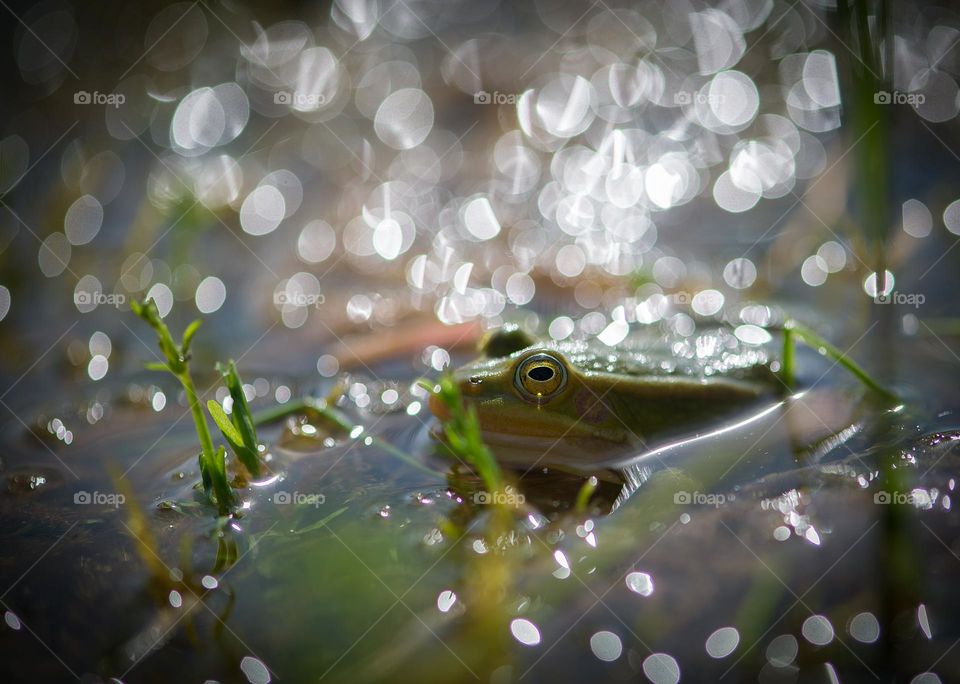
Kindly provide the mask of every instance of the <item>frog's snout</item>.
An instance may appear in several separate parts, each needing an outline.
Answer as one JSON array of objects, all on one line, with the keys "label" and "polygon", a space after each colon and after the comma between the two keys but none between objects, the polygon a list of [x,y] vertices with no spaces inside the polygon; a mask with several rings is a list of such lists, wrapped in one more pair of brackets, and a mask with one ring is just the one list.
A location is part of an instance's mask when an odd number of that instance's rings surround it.
[{"label": "frog's snout", "polygon": [[[481,382],[478,376],[462,377],[455,376],[455,380],[460,392],[461,399],[467,404],[479,398],[481,393]],[[430,411],[439,419],[445,421],[451,418],[450,410],[436,394],[431,393],[429,397],[428,404]]]}]

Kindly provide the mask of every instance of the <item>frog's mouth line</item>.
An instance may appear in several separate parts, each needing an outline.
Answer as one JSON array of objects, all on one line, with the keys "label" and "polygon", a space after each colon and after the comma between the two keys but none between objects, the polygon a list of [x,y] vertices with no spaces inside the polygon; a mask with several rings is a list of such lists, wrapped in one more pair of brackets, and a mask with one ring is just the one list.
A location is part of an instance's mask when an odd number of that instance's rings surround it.
[{"label": "frog's mouth line", "polygon": [[585,437],[579,436],[549,437],[483,430],[483,439],[501,463],[527,465],[534,464],[546,466],[551,465],[563,465],[581,468],[587,467],[592,468],[598,457],[608,461],[617,457],[624,458],[636,454],[641,445],[609,440],[599,437]]},{"label": "frog's mouth line", "polygon": [[[492,449],[499,460],[530,463],[542,458],[545,463],[553,461],[584,465],[597,458],[598,454],[609,457],[626,452],[635,453],[640,444],[621,430],[602,430],[579,421],[570,421],[554,416],[546,426],[541,419],[538,430],[532,424],[513,419],[507,414],[483,417],[481,412],[481,426],[484,442]],[[429,409],[441,421],[449,420],[451,416],[449,410],[436,395],[429,396]]]},{"label": "frog's mouth line", "polygon": [[[608,435],[601,434],[601,429],[591,426],[582,420],[574,420],[550,413],[545,408],[536,421],[522,421],[514,415],[501,398],[479,400],[467,398],[465,402],[476,407],[484,435],[503,435],[510,438],[519,436],[532,437],[548,443],[560,437],[586,437],[606,441],[621,443],[626,439],[622,430],[607,430]],[[450,411],[436,395],[431,394],[428,401],[428,406],[433,415],[442,421],[450,420],[451,416]]]},{"label": "frog's mouth line", "polygon": [[[767,420],[783,408],[787,402],[780,400],[740,416],[740,419],[703,432],[696,432],[646,446],[632,440],[628,443],[608,440],[598,437],[566,436],[559,439],[484,430],[484,440],[492,448],[498,459],[509,464],[561,465],[576,469],[621,471],[626,468],[658,463],[689,446],[708,442],[720,436],[750,428]],[[791,398],[795,400],[802,399],[806,393],[802,392]]]}]

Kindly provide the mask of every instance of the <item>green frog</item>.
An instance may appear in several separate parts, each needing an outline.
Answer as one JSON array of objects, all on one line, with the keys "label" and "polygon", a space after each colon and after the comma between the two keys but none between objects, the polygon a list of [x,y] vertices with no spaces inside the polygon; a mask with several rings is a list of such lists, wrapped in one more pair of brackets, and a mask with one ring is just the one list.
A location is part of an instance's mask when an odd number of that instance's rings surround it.
[{"label": "green frog", "polygon": [[[743,342],[730,327],[713,324],[688,337],[664,332],[656,326],[638,326],[613,347],[600,341],[540,341],[514,325],[490,332],[480,344],[480,357],[454,373],[465,399],[476,408],[485,440],[499,457],[538,453],[544,463],[570,461],[598,460],[614,451],[639,453],[681,437],[695,436],[752,407],[772,403],[785,388],[771,368],[771,355],[765,345]],[[443,419],[444,409],[434,401],[431,405],[433,412]]]}]

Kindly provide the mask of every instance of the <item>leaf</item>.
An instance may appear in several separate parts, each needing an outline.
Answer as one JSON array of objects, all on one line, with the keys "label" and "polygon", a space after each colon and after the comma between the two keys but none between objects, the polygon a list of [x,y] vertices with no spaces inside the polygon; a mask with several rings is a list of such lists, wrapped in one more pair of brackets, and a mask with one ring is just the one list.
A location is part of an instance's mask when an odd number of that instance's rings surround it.
[{"label": "leaf", "polygon": [[159,313],[155,302],[151,299],[146,299],[142,302],[133,301],[132,306],[135,313],[154,328],[160,321]]},{"label": "leaf", "polygon": [[584,515],[587,511],[587,507],[591,498],[598,486],[598,480],[596,476],[590,476],[581,486],[576,497],[574,507],[575,512],[579,515]]},{"label": "leaf", "polygon": [[[845,369],[879,397],[891,403],[896,403],[900,401],[896,394],[884,387],[861,367],[843,351],[809,328],[790,318],[786,323],[784,327],[795,337],[812,349],[831,359]],[[789,342],[789,334],[784,338]],[[793,364],[792,358],[788,361]]]},{"label": "leaf", "polygon": [[220,430],[224,437],[230,444],[236,452],[237,446],[242,446],[242,437],[230,420],[229,416],[225,412],[218,401],[210,399],[207,403],[208,411]]},{"label": "leaf", "polygon": [[202,451],[199,460],[199,465],[202,483],[205,494],[209,499],[212,487],[212,476],[209,470],[209,465],[204,458]]},{"label": "leaf", "polygon": [[139,303],[132,303],[132,308],[135,313],[152,327],[157,334],[159,346],[167,360],[170,372],[178,376],[186,372],[187,367],[181,350],[175,344],[168,328],[160,316],[155,302],[151,298]]},{"label": "leaf", "polygon": [[[440,378],[438,384],[431,389],[432,394],[443,403],[449,413],[449,417],[443,421],[443,430],[448,446],[456,457],[472,466],[491,491],[497,491],[502,487],[503,479],[502,471],[483,441],[476,410],[474,406],[465,407],[459,388],[449,373]],[[426,383],[422,381],[421,386],[426,387]]]},{"label": "leaf", "polygon": [[435,382],[430,380],[426,378],[420,378],[416,380],[415,384],[429,393],[434,394],[437,390],[438,386]]},{"label": "leaf", "polygon": [[326,527],[326,524],[339,516],[349,508],[345,506],[337,510],[318,521],[316,521],[305,527],[294,531],[293,533],[298,535],[314,531]]},{"label": "leaf", "polygon": [[260,467],[259,452],[259,444],[253,418],[243,390],[243,385],[238,373],[234,362],[230,361],[227,365],[218,364],[218,368],[224,379],[233,400],[233,405],[230,419],[241,438],[238,442],[243,448],[233,448],[237,455],[254,477],[259,476]]},{"label": "leaf", "polygon": [[202,323],[202,319],[196,319],[188,325],[184,332],[182,337],[181,350],[183,356],[187,356],[192,340]]},{"label": "leaf", "polygon": [[221,444],[217,449],[216,453],[214,457],[214,463],[210,465],[214,471],[211,475],[213,488],[221,515],[228,515],[235,499],[234,493],[227,478],[225,458],[226,458],[226,450]]},{"label": "leaf", "polygon": [[172,372],[169,366],[163,363],[157,362],[148,362],[143,365],[148,370],[155,371]]},{"label": "leaf", "polygon": [[[174,342],[169,329],[160,316],[156,303],[151,298],[140,302],[132,301],[131,310],[149,325],[157,335],[158,343],[168,363],[150,363],[146,366],[152,370],[168,371],[178,379],[187,397],[200,445],[198,458],[203,488],[208,499],[216,498],[219,515],[227,515],[237,499],[228,480],[225,462],[225,451],[222,446],[215,452],[207,423],[196,393],[185,352]],[[187,347],[200,324],[195,320],[186,330],[182,338]],[[225,424],[230,426],[230,421],[226,419]]]}]

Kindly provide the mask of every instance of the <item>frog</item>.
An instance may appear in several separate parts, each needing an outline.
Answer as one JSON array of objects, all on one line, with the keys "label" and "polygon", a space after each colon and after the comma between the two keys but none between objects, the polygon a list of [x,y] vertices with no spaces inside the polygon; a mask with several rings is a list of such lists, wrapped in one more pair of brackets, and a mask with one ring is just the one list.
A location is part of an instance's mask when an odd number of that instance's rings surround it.
[{"label": "frog", "polygon": [[[721,422],[782,397],[784,386],[775,373],[776,362],[768,345],[740,340],[734,328],[721,324],[707,325],[686,336],[656,326],[636,324],[615,345],[598,338],[558,340],[543,340],[512,324],[490,332],[480,341],[477,358],[453,372],[466,404],[475,408],[484,439],[498,457],[523,458],[546,462],[591,461],[614,452],[633,453],[648,451],[673,440],[704,434]],[[431,401],[431,411],[442,420],[446,411],[439,401]]]}]

